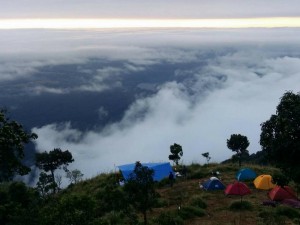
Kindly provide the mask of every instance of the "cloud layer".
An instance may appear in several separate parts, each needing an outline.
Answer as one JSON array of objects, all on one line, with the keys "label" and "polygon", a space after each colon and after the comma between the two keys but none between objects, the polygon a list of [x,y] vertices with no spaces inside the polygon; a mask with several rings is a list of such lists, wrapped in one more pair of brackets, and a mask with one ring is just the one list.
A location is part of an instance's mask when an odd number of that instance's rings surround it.
[{"label": "cloud layer", "polygon": [[[115,166],[140,160],[145,162],[168,161],[169,148],[174,142],[183,146],[183,163],[206,162],[201,154],[209,151],[213,161],[221,161],[231,157],[232,153],[226,146],[226,140],[234,133],[239,133],[247,136],[250,142],[249,151],[253,153],[259,150],[260,124],[270,117],[284,92],[288,90],[298,92],[300,80],[299,29],[249,29],[245,30],[180,30],[100,31],[5,31],[0,38],[0,46],[2,50],[0,54],[0,85],[4,86],[26,80],[31,81],[29,95],[47,93],[61,96],[75,92],[100,92],[125,87],[126,83],[125,75],[138,74],[146,71],[156,77],[165,77],[166,73],[157,69],[161,65],[168,64],[176,67],[173,73],[174,79],[152,84],[143,81],[137,88],[152,90],[152,95],[137,95],[135,101],[129,106],[121,120],[108,125],[104,128],[83,131],[74,128],[72,121],[67,120],[62,123],[52,123],[33,128],[39,137],[36,142],[37,151],[51,150],[56,147],[70,150],[76,160],[70,168],[81,170],[87,177],[114,170]],[[62,69],[58,71],[45,73],[45,68],[52,66],[71,67],[77,73],[67,73]],[[104,121],[110,116],[109,112],[99,104],[97,112]],[[98,59],[105,63],[98,65]]]},{"label": "cloud layer", "polygon": [[[282,44],[282,39],[279,38],[277,47],[275,40],[271,44],[247,42],[243,45],[237,44],[228,45],[219,41],[215,47],[208,46],[195,47],[193,52],[188,46],[197,46],[198,41],[190,37],[194,42],[185,42],[183,49],[174,48],[168,52],[178,52],[178,56],[159,54],[152,50],[144,52],[137,61],[128,54],[128,60],[137,64],[157,63],[163,60],[176,61],[184,55],[189,55],[188,60],[199,60],[199,66],[192,68],[181,68],[176,71],[176,76],[183,79],[162,84],[155,95],[137,99],[128,109],[121,121],[107,126],[104,130],[83,132],[72,128],[72,124],[68,123],[62,125],[50,124],[32,130],[40,135],[37,141],[37,149],[50,149],[56,146],[71,150],[75,158],[75,162],[72,166],[79,169],[88,176],[92,176],[102,171],[109,171],[114,169],[114,165],[133,162],[137,160],[150,162],[157,161],[168,161],[169,146],[175,142],[182,145],[184,153],[183,162],[188,163],[195,162],[204,163],[205,159],[200,155],[204,152],[210,152],[213,161],[220,161],[231,157],[232,153],[226,146],[226,140],[234,133],[240,133],[247,136],[250,142],[249,150],[252,154],[260,149],[259,143],[260,124],[270,117],[284,92],[288,90],[299,91],[300,74],[300,58],[296,51],[299,47],[293,44],[294,50],[290,48],[291,44]],[[160,42],[156,45],[164,45]]]}]

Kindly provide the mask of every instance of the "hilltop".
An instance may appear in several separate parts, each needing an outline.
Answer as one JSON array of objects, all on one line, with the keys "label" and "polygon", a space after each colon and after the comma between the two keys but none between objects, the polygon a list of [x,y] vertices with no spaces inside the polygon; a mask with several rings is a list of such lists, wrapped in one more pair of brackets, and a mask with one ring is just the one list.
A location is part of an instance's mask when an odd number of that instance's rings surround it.
[{"label": "hilltop", "polygon": [[[188,224],[192,225],[203,224],[211,225],[226,224],[298,224],[299,220],[294,219],[300,217],[300,211],[284,206],[271,207],[262,205],[263,201],[268,200],[267,191],[260,190],[256,190],[252,182],[246,182],[252,192],[250,195],[244,196],[242,204],[239,196],[225,196],[223,191],[206,191],[200,188],[199,184],[211,177],[212,171],[219,171],[221,181],[226,185],[235,181],[235,174],[239,169],[237,165],[233,164],[214,164],[202,165],[194,164],[187,166],[189,172],[186,179],[181,177],[177,178],[173,187],[169,187],[167,179],[159,182],[156,189],[160,196],[156,206],[149,214],[149,224]],[[122,192],[122,187],[113,187],[111,181],[117,179],[118,174],[102,174],[92,179],[83,181],[64,190],[55,197],[58,199],[67,199],[71,196],[88,196],[96,201],[98,210],[102,210],[102,216],[96,224],[130,224],[130,220],[124,215],[129,212],[120,212],[116,209],[119,208],[117,199]],[[258,174],[272,174],[278,169],[267,166],[259,166],[254,164],[242,165],[253,170]],[[241,204],[244,209],[241,209]]]}]

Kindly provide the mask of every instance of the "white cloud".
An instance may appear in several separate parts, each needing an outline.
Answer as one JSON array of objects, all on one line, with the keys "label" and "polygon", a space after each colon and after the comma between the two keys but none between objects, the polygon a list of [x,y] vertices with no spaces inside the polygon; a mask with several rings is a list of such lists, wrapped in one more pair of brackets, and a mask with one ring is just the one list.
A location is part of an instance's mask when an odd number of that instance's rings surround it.
[{"label": "white cloud", "polygon": [[68,92],[67,90],[59,88],[51,88],[43,86],[35,86],[31,91],[35,92],[33,93],[37,95],[38,95],[42,93],[46,93],[59,94],[64,94]]},{"label": "white cloud", "polygon": [[[247,52],[243,50],[230,52],[221,56],[215,56],[211,62],[201,69],[189,72],[194,73],[194,82],[186,83],[171,82],[161,86],[158,92],[151,97],[138,99],[127,111],[122,121],[108,126],[103,131],[92,131],[84,133],[72,128],[69,123],[59,128],[54,124],[32,129],[39,135],[36,144],[38,150],[50,150],[54,147],[60,147],[64,149],[68,149],[73,153],[75,161],[71,167],[79,169],[88,177],[93,176],[100,172],[107,172],[113,170],[115,165],[137,161],[168,161],[169,146],[174,143],[182,144],[184,153],[183,158],[183,163],[197,162],[204,163],[205,159],[200,155],[204,152],[210,152],[213,161],[221,161],[230,157],[232,153],[226,146],[226,140],[234,133],[239,133],[247,136],[250,142],[249,151],[253,153],[259,150],[260,123],[264,122],[273,114],[281,96],[286,90],[299,91],[300,76],[299,57],[290,57],[273,54],[271,49],[266,48],[262,51],[253,49]],[[206,88],[205,84],[211,84],[204,94],[200,91]],[[221,75],[227,79],[216,79],[215,74]],[[190,97],[190,90],[200,90],[193,92],[194,98]]]}]

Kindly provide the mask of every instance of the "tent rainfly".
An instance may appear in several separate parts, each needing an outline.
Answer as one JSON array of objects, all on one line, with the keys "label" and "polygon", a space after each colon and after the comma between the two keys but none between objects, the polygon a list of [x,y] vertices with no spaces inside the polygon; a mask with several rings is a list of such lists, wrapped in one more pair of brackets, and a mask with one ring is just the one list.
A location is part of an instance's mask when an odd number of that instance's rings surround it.
[{"label": "tent rainfly", "polygon": [[208,180],[203,183],[203,185],[202,185],[204,190],[223,190],[225,189],[225,185],[218,179],[212,179],[212,178]]},{"label": "tent rainfly", "polygon": [[[159,181],[165,178],[169,178],[168,177],[171,171],[174,175],[174,172],[169,162],[164,162],[162,163],[142,163],[142,166],[145,166],[149,168],[150,169],[154,170],[153,180],[155,181]],[[121,165],[119,166],[118,167],[122,174],[124,179],[127,180],[129,179],[131,174],[133,173],[136,163],[132,163],[132,164]]]},{"label": "tent rainfly", "polygon": [[239,181],[254,180],[257,176],[257,175],[252,169],[246,168],[242,168],[244,169],[239,170],[236,175],[236,179]]},{"label": "tent rainfly", "polygon": [[257,177],[256,177],[253,183],[254,183],[254,184],[257,189],[268,190],[269,190],[275,187],[276,186],[272,181],[272,176],[270,175],[261,175]]},{"label": "tent rainfly", "polygon": [[251,191],[248,186],[244,183],[236,181],[232,184],[230,184],[226,187],[225,192],[224,190],[225,195],[237,195],[241,197],[241,203],[242,201],[242,197],[245,195],[251,194]]},{"label": "tent rainfly", "polygon": [[269,198],[274,201],[281,201],[285,199],[297,199],[297,197],[294,191],[288,186],[281,187],[279,186],[275,186],[268,194]]}]

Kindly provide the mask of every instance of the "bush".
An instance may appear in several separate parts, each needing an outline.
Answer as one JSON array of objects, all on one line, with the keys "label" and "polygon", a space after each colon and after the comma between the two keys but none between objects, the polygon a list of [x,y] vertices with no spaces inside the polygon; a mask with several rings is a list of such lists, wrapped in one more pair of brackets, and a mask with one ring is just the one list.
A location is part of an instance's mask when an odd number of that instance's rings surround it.
[{"label": "bush", "polygon": [[277,208],[276,209],[276,214],[280,216],[285,216],[292,219],[295,218],[299,218],[300,216],[300,214],[298,210],[290,207],[285,206],[281,206]]},{"label": "bush", "polygon": [[154,221],[155,224],[162,225],[183,225],[184,223],[184,222],[181,217],[179,217],[176,213],[172,212],[162,212]]},{"label": "bush", "polygon": [[253,207],[251,203],[247,201],[236,201],[232,203],[231,204],[229,208],[229,209],[233,211],[248,210],[252,210]]},{"label": "bush", "polygon": [[206,201],[205,203],[202,198],[198,196],[197,196],[193,198],[192,197],[191,204],[193,206],[194,206],[204,209],[208,208],[207,207]]},{"label": "bush", "polygon": [[259,225],[261,224],[262,225],[268,224],[273,225],[282,225],[286,224],[286,219],[282,216],[276,215],[275,211],[273,210],[267,209],[263,209],[259,214],[258,216],[262,219],[258,220],[260,221]]},{"label": "bush", "polygon": [[118,212],[111,211],[103,216],[104,217],[98,218],[89,223],[89,225],[112,225],[110,224],[120,225],[124,224],[124,215],[122,213]]},{"label": "bush", "polygon": [[201,169],[196,169],[198,170],[191,171],[189,175],[190,178],[193,179],[201,179],[207,176],[207,172],[205,172]]},{"label": "bush", "polygon": [[170,183],[169,178],[163,178],[165,179],[160,180],[162,181],[156,182],[156,186],[159,188],[164,188],[162,187],[170,186]]},{"label": "bush", "polygon": [[179,211],[179,215],[182,219],[187,220],[185,219],[190,219],[196,217],[201,217],[207,214],[205,212],[203,209],[193,206],[184,206],[186,207],[182,207]]},{"label": "bush", "polygon": [[159,199],[156,199],[154,206],[155,208],[159,208],[168,206],[168,204],[167,200],[161,198],[157,198]]}]

